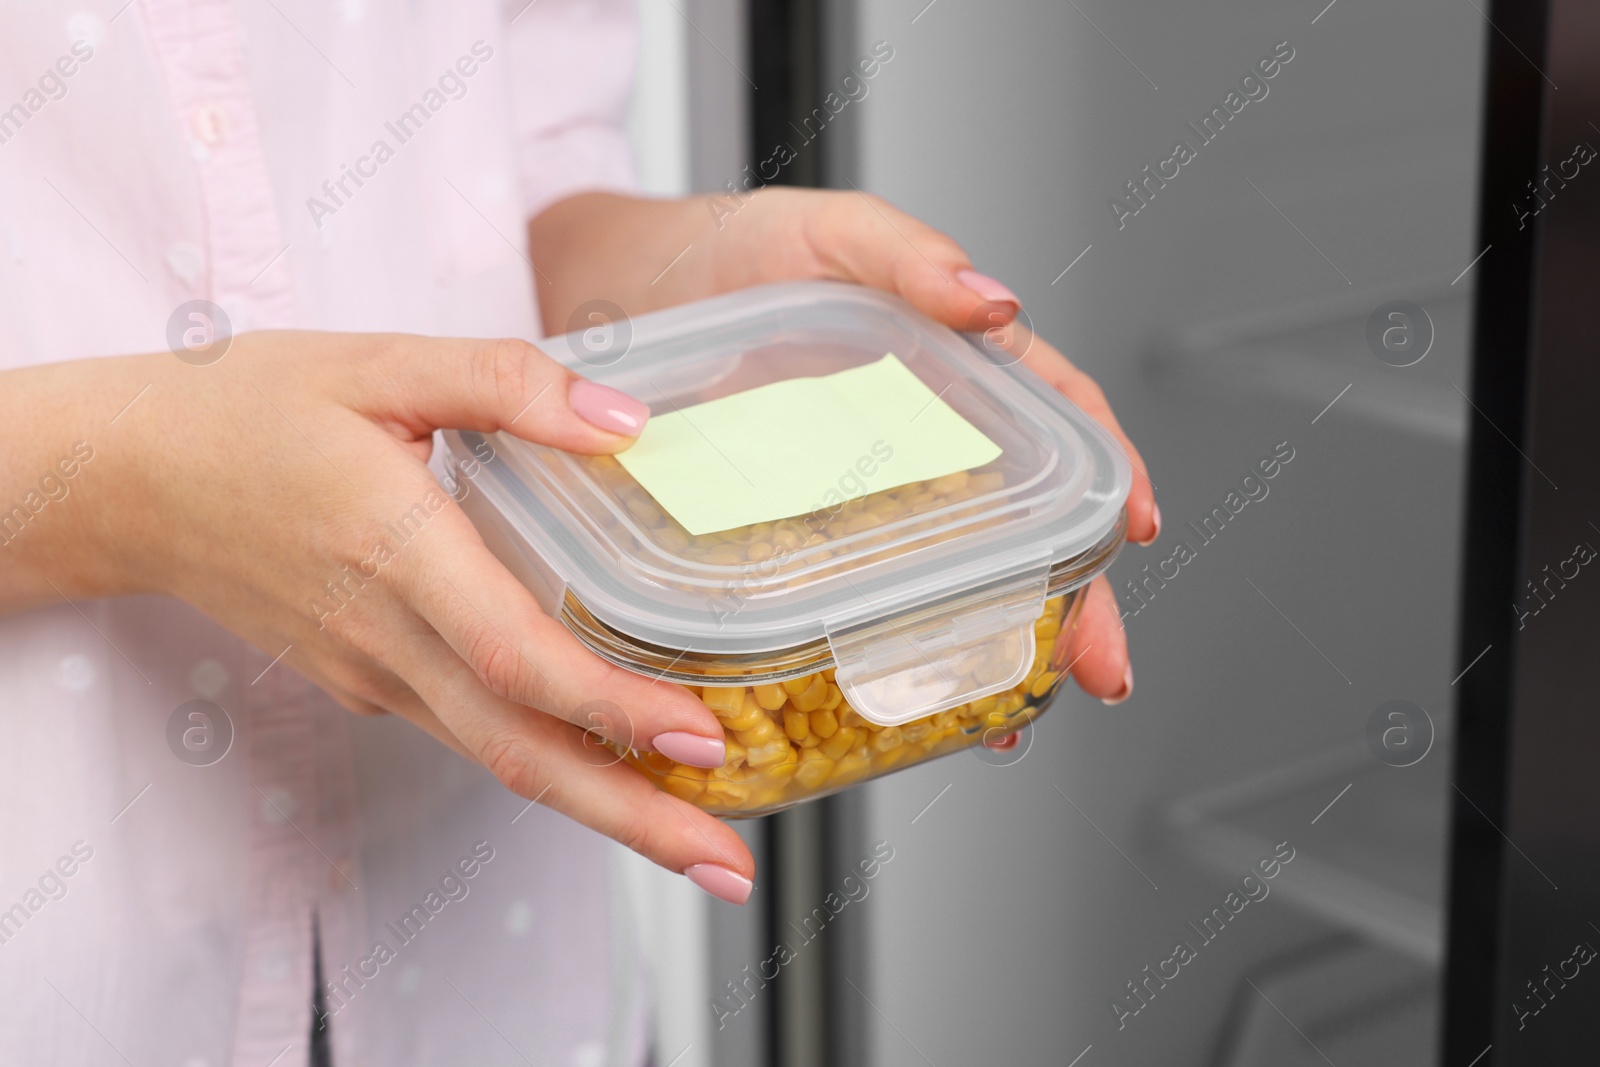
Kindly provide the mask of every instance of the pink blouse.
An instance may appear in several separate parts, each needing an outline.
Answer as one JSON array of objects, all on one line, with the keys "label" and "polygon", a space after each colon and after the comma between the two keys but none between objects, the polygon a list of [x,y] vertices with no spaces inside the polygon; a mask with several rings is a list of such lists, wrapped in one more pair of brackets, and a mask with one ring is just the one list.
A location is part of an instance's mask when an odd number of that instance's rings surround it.
[{"label": "pink blouse", "polygon": [[[306,1063],[317,924],[336,1065],[636,1064],[643,1058],[648,1007],[638,953],[608,869],[609,842],[517,797],[401,720],[352,716],[268,654],[249,648],[182,603],[156,597],[60,605],[0,620],[0,1040],[7,1063],[291,1067]],[[630,186],[632,161],[622,129],[637,41],[631,0],[97,0],[87,5],[10,5],[0,17],[0,367],[167,349],[169,321],[186,300],[213,300],[240,330],[269,327],[536,337],[538,318],[524,220],[579,188]],[[63,438],[109,453],[125,420],[183,418],[152,392],[106,422],[65,427]]]}]

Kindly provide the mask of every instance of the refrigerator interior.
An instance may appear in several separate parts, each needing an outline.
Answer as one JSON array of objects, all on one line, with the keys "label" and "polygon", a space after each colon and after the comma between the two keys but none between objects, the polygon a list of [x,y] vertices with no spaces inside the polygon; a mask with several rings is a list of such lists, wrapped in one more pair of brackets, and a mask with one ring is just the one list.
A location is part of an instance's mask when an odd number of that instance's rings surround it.
[{"label": "refrigerator interior", "polygon": [[[1148,463],[1165,525],[1152,547],[1129,546],[1112,571],[1136,667],[1133,697],[1116,708],[1068,691],[1006,759],[959,755],[866,786],[847,850],[887,841],[895,853],[851,924],[858,1046],[873,1065],[973,1063],[1417,1064],[1435,1055],[1465,432],[1468,342],[1485,19],[1469,4],[1406,0],[1387,5],[1145,2],[1140,4],[867,0],[848,9],[829,62],[841,78],[878,41],[894,52],[842,121],[833,184],[876,192],[957,237],[982,269],[1015,289],[1036,329],[1100,382]],[[1366,337],[1373,312],[1397,299],[1425,309],[1410,327],[1432,339],[1419,363],[1380,359]],[[1260,59],[1293,52],[1236,115],[1227,100]],[[1196,150],[1175,179],[1148,181],[1182,138]],[[1206,142],[1189,125],[1226,106],[1230,121]],[[1261,461],[1285,456],[1272,480],[1242,484]],[[1293,854],[1263,881],[1259,863]],[[1405,700],[1403,720],[1381,709]]]}]

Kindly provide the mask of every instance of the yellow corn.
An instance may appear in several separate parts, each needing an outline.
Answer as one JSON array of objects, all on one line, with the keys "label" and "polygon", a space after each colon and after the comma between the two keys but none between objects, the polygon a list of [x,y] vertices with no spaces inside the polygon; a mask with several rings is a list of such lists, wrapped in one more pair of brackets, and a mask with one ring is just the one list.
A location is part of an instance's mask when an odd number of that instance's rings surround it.
[{"label": "yellow corn", "polygon": [[744,687],[705,686],[703,692],[703,702],[716,713],[736,714],[743,708],[745,692]]},{"label": "yellow corn", "polygon": [[808,750],[802,753],[796,772],[795,780],[801,785],[809,789],[815,789],[822,785],[831,773],[834,765],[832,760],[816,750]]},{"label": "yellow corn", "polygon": [[754,694],[757,701],[763,709],[770,711],[776,710],[784,705],[787,699],[787,694],[782,685],[776,684],[754,686]]},{"label": "yellow corn", "polygon": [[[726,732],[726,755],[722,766],[708,771],[679,764],[658,753],[628,752],[625,757],[666,791],[722,815],[755,814],[976,743],[988,727],[1011,731],[1038,715],[1041,705],[1065,677],[1054,668],[1072,597],[1053,597],[1033,624],[1036,653],[1024,680],[1008,689],[897,727],[881,727],[864,719],[844,696],[833,667],[776,683],[741,685],[759,671],[723,664],[701,666],[704,683],[733,682],[689,687],[717,717]],[[1003,488],[1006,476],[997,470],[975,475],[963,472],[850,501],[830,514],[827,531],[807,529],[801,522],[760,523],[737,530],[692,537],[658,507],[609,456],[592,460],[630,519],[644,525],[659,546],[717,566],[789,559],[814,567],[831,557],[829,538],[852,536],[852,547],[885,539],[884,528],[906,516],[965,501]],[[1015,664],[1026,636],[1014,637],[997,655],[968,654],[944,666],[975,684],[996,683]],[[949,510],[969,513],[975,506],[963,505]]]},{"label": "yellow corn", "polygon": [[807,675],[786,680],[781,683],[782,688],[791,696],[802,693],[811,687],[815,675]]},{"label": "yellow corn", "polygon": [[747,754],[747,748],[735,738],[725,738],[726,753],[722,767],[711,770],[712,777],[726,779],[741,773],[745,769]]},{"label": "yellow corn", "polygon": [[791,740],[798,742],[804,739],[809,733],[809,715],[803,711],[792,709],[784,713],[784,731]]},{"label": "yellow corn", "polygon": [[763,744],[750,745],[746,757],[746,762],[749,767],[757,769],[767,768],[782,762],[793,755],[792,749],[784,739],[776,738]]},{"label": "yellow corn", "polygon": [[796,709],[805,712],[811,712],[823,706],[829,694],[830,684],[824,681],[820,675],[812,675],[811,684],[803,692],[796,694],[791,692],[791,702]]},{"label": "yellow corn", "polygon": [[822,753],[831,759],[838,760],[851,750],[856,741],[857,731],[849,727],[840,726],[833,735],[827,738],[820,747]]},{"label": "yellow corn", "polygon": [[995,471],[971,476],[969,486],[974,494],[981,494],[995,491],[1004,487],[1004,475],[1000,472]]},{"label": "yellow corn", "polygon": [[713,780],[707,783],[705,787],[705,792],[708,797],[735,805],[739,805],[749,798],[750,790],[748,786],[740,783]]},{"label": "yellow corn", "polygon": [[[763,716],[750,728],[737,732],[736,738],[749,749],[779,743],[787,745],[787,741],[772,720]],[[746,757],[752,766],[756,765],[752,754]]]},{"label": "yellow corn", "polygon": [[746,694],[741,710],[736,714],[721,716],[725,729],[737,732],[752,729],[760,722],[766,719],[767,713],[761,708],[752,695]]}]

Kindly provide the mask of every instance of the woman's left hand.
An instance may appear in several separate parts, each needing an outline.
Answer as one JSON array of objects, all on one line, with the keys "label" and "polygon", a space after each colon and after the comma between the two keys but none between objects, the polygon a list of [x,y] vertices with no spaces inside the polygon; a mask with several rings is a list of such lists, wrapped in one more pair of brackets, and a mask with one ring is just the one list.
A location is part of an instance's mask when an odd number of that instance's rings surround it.
[{"label": "woman's left hand", "polygon": [[[807,278],[850,281],[895,293],[930,317],[961,331],[987,331],[989,344],[1003,347],[1107,429],[1132,464],[1136,476],[1127,504],[1130,541],[1148,545],[1160,532],[1160,516],[1142,458],[1122,429],[1098,384],[1017,319],[1021,301],[1002,283],[975,270],[957,242],[875,196],[859,192],[766,187],[737,200],[730,196],[672,201],[638,199],[600,193],[581,194],[553,206],[529,224],[530,248],[544,275],[555,280],[538,287],[548,333],[568,332],[571,309],[596,296],[612,301],[631,315],[764,283]],[[1068,657],[1077,663],[1072,672],[1083,691],[1114,704],[1126,698],[1132,687],[1132,670],[1115,596],[1103,575],[1092,583]]]}]

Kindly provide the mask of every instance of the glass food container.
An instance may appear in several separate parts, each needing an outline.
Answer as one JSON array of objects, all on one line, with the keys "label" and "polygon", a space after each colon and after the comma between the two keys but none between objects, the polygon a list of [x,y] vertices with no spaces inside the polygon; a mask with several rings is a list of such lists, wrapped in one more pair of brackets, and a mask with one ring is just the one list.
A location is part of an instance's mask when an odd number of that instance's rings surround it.
[{"label": "glass food container", "polygon": [[492,551],[597,655],[628,670],[690,687],[724,724],[725,766],[709,771],[618,744],[615,751],[661,788],[720,817],[758,816],[980,743],[995,744],[1043,713],[1067,674],[1066,652],[1087,582],[1107,568],[1122,545],[1131,467],[1109,433],[1009,356],[934,322],[891,295],[839,282],[801,282],[760,287],[539,342],[550,357],[648,403],[656,416],[791,378],[826,375],[894,356],[935,395],[1002,450],[982,467],[870,492],[880,452],[840,475],[840,492],[812,513],[696,536],[677,523],[614,457],[578,457],[502,434],[446,433],[446,464],[471,490],[455,493]]}]

